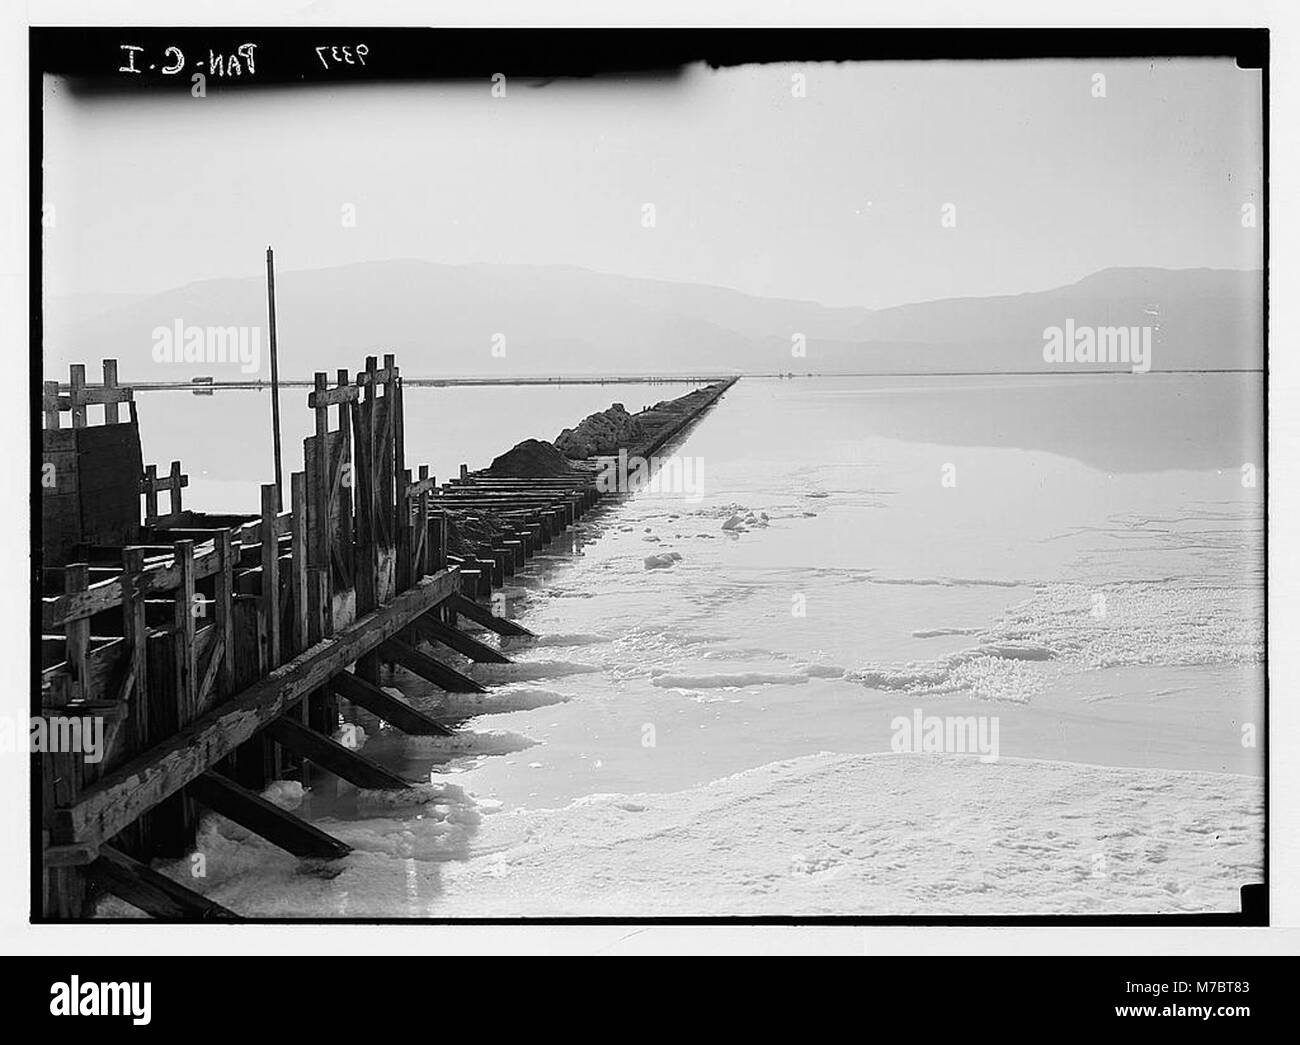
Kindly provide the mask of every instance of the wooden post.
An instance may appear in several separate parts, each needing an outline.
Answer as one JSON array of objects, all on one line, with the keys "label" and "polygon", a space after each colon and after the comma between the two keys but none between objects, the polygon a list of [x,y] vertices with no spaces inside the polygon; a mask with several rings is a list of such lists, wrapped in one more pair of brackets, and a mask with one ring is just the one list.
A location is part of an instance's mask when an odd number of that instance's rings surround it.
[{"label": "wooden post", "polygon": [[[117,389],[117,361],[113,359],[106,359],[102,361],[103,375],[103,382],[106,389]],[[118,404],[111,396],[106,398],[104,404],[104,418],[105,424],[116,424],[119,420],[119,413]]]},{"label": "wooden post", "polygon": [[[396,393],[395,360],[391,353],[383,357],[384,366],[383,397],[376,400],[376,408],[384,423],[372,451],[375,460],[376,488],[375,510],[378,520],[376,534],[381,537],[383,550],[392,549],[395,554],[398,543],[398,525],[395,492],[400,480],[395,454],[399,431],[399,398]],[[376,593],[377,604],[383,593],[377,584]],[[375,577],[379,578],[377,557]],[[377,553],[380,549],[380,543],[376,542]]]},{"label": "wooden post", "polygon": [[308,858],[336,859],[350,852],[350,847],[264,799],[230,779],[209,770],[187,785],[186,791],[201,803],[297,856]]},{"label": "wooden post", "polygon": [[177,719],[180,726],[188,724],[197,715],[197,674],[195,632],[195,585],[194,542],[189,539],[175,542],[174,560],[180,575],[180,582],[175,593],[173,607],[174,633],[174,651],[176,670],[178,712]]},{"label": "wooden post", "polygon": [[[431,564],[433,560],[429,540],[430,532],[428,515],[429,501],[428,489],[423,489],[418,497],[417,506],[417,531],[421,551],[417,561],[417,576],[422,577],[432,572]],[[418,472],[420,482],[424,485],[430,478],[428,465],[421,465]]]},{"label": "wooden post", "polygon": [[[88,672],[88,659],[90,632],[90,621],[87,616],[67,622],[65,629],[66,641],[66,662],[74,684],[71,695],[75,699],[90,699]],[[66,566],[64,572],[64,589],[66,593],[73,594],[85,591],[89,582],[89,564],[77,563]]]},{"label": "wooden post", "polygon": [[123,603],[123,634],[130,651],[130,674],[134,681],[129,718],[130,728],[127,734],[133,754],[143,750],[147,737],[147,697],[148,693],[146,600],[140,588],[144,566],[144,549],[137,547],[127,547],[122,551],[123,579],[126,594]]},{"label": "wooden post", "polygon": [[158,516],[157,475],[157,467],[153,464],[146,466],[144,479],[145,513],[145,525],[152,525]]},{"label": "wooden post", "polygon": [[277,492],[273,483],[261,486],[261,563],[262,579],[261,601],[265,618],[267,642],[268,670],[274,670],[281,662],[281,630],[279,596],[277,516]]},{"label": "wooden post", "polygon": [[218,571],[215,576],[215,619],[218,629],[218,638],[223,644],[222,664],[219,679],[220,691],[223,696],[231,696],[235,689],[234,569],[235,557],[230,530],[224,529],[217,532],[214,541],[218,562]]},{"label": "wooden post", "polygon": [[105,890],[124,899],[141,910],[157,918],[193,921],[216,920],[236,920],[238,916],[177,883],[143,863],[109,846],[101,846],[97,858],[86,870]]},{"label": "wooden post", "polygon": [[278,364],[276,313],[275,305],[274,266],[272,247],[268,246],[266,256],[268,288],[268,310],[273,434],[275,505],[277,513],[282,510],[282,478]]},{"label": "wooden post", "polygon": [[[352,417],[355,407],[350,402],[341,402],[339,406],[338,421],[342,444],[340,466],[345,469],[338,493],[338,517],[337,550],[345,565],[344,583],[350,585],[354,583],[353,508],[354,462],[352,448]],[[349,386],[349,370],[340,368],[337,372],[337,384],[340,388]]]},{"label": "wooden post", "polygon": [[334,631],[330,600],[329,567],[308,567],[308,593],[309,607],[314,607],[315,611],[309,615],[308,630],[309,645],[332,635]]},{"label": "wooden post", "polygon": [[292,603],[294,627],[292,651],[295,655],[302,652],[308,645],[308,620],[307,559],[308,553],[306,473],[296,472],[291,475],[292,534]]},{"label": "wooden post", "polygon": [[[292,553],[292,601],[294,628],[293,652],[296,656],[321,637],[322,628],[318,621],[313,629],[312,612],[314,606],[318,614],[324,600],[310,592],[309,569],[309,546],[312,536],[308,529],[308,474],[304,471],[291,474],[291,500],[293,520]],[[310,704],[317,694],[307,694],[295,712],[301,722],[308,723]],[[308,767],[303,764],[303,784],[307,784]],[[312,467],[309,460],[306,467]]]},{"label": "wooden post", "polygon": [[[195,718],[195,697],[196,677],[193,604],[194,582],[193,541],[185,540],[174,544],[174,560],[181,579],[173,595],[173,622],[169,632],[155,637],[149,656],[150,742],[161,742],[173,736]],[[159,804],[148,819],[146,830],[151,834],[154,856],[178,857],[184,855],[192,841],[195,815],[192,804],[181,794]]]},{"label": "wooden post", "polygon": [[397,591],[404,590],[410,586],[413,581],[414,572],[413,551],[413,533],[411,515],[411,503],[406,492],[412,486],[412,477],[409,468],[399,472],[396,520],[397,573],[396,582]]},{"label": "wooden post", "polygon": [[[377,401],[377,388],[375,380],[376,358],[367,356],[365,376],[357,378],[365,392],[355,411],[357,467],[355,473],[356,513],[356,607],[358,619],[376,608],[377,602],[377,566],[375,485],[378,478],[375,473],[375,405]],[[372,655],[367,655],[358,662],[356,672],[367,682],[378,684],[378,660]]]},{"label": "wooden post", "polygon": [[390,377],[384,394],[389,400],[387,412],[390,427],[392,431],[392,459],[389,468],[393,481],[393,493],[389,500],[393,507],[393,515],[397,529],[392,535],[396,546],[400,549],[402,539],[400,534],[410,526],[410,504],[406,497],[402,483],[404,479],[409,483],[409,477],[406,471],[404,439],[403,388],[399,370],[394,355],[385,355],[385,368],[389,371]]},{"label": "wooden post", "polygon": [[56,430],[60,428],[59,385],[58,381],[45,381],[43,385],[43,399],[44,429],[49,430]]},{"label": "wooden post", "polygon": [[[133,683],[126,721],[125,761],[146,750],[150,739],[148,649],[148,631],[146,617],[146,599],[141,587],[144,568],[144,548],[128,547],[122,551],[124,593],[123,606],[123,636],[129,648],[130,663],[128,670]],[[141,855],[147,854],[150,843],[150,817],[143,817],[131,826],[124,839]]]},{"label": "wooden post", "polygon": [[[322,606],[322,613],[309,621],[309,637],[313,644],[333,634],[332,614],[327,613],[329,577],[327,568],[310,568],[308,576],[308,586],[314,589],[316,594],[312,596],[313,604]],[[336,702],[331,695],[318,691],[308,695],[303,701],[305,721],[323,733],[332,734],[335,728]]]},{"label": "wooden post", "polygon": [[[306,462],[308,470],[307,495],[309,499],[308,514],[308,570],[324,577],[324,587],[314,581],[308,588],[309,618],[324,621],[330,614],[330,581],[331,559],[330,506],[332,481],[328,447],[328,407],[319,402],[315,408],[315,434],[311,444],[311,459]],[[320,394],[328,390],[327,375],[318,371],[314,376],[314,390]],[[309,634],[310,641],[316,642],[325,634],[323,629],[319,634]]]},{"label": "wooden post", "polygon": [[177,516],[183,512],[182,491],[185,480],[181,473],[181,465],[179,460],[172,460],[169,477],[170,491],[169,499],[171,515]]},{"label": "wooden post", "polygon": [[70,369],[70,400],[72,415],[72,424],[74,428],[85,427],[87,422],[87,411],[85,403],[85,364],[73,364]]}]

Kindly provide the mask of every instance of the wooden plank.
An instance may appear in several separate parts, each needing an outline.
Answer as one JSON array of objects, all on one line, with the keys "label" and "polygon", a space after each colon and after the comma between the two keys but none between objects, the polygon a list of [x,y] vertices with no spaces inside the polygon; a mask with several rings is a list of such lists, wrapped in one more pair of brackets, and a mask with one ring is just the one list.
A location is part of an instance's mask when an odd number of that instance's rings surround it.
[{"label": "wooden plank", "polygon": [[[237,593],[233,601],[235,646],[236,650],[234,694],[238,694],[257,682],[264,674],[264,645],[260,595],[247,593],[251,585],[244,575],[236,575]],[[255,736],[250,740],[240,745],[225,759],[219,762],[221,772],[247,787],[259,791],[266,786],[264,752],[269,742]],[[159,743],[170,741],[170,734],[156,738]]]},{"label": "wooden plank", "polygon": [[394,466],[395,400],[387,390],[392,382],[384,386],[386,390],[384,395],[376,399],[374,405],[374,422],[377,437],[373,445],[375,476],[376,545],[378,549],[396,548],[395,517],[394,513],[396,478],[393,473]]},{"label": "wooden plank", "polygon": [[495,564],[493,560],[476,557],[468,561],[476,569],[479,579],[479,583],[476,591],[477,595],[490,596],[493,587]]},{"label": "wooden plank", "polygon": [[320,495],[323,480],[320,473],[319,458],[321,440],[314,436],[304,439],[307,513],[307,535],[306,550],[308,583],[307,588],[308,644],[318,640],[324,633],[312,630],[313,623],[319,621],[326,610],[328,599],[329,576],[325,576],[325,590],[323,595],[317,585],[317,574],[324,569],[322,562],[329,562],[323,558],[328,552],[323,548],[325,528],[320,521],[327,508]]},{"label": "wooden plank", "polygon": [[77,433],[71,429],[58,429],[42,431],[42,451],[70,451],[75,452],[77,447]]},{"label": "wooden plank", "polygon": [[472,679],[397,639],[389,639],[379,646],[379,653],[449,692],[480,693],[486,692],[486,688]]},{"label": "wooden plank", "polygon": [[[282,663],[281,648],[281,628],[278,537],[262,540],[261,551],[262,588],[261,596],[266,628],[268,667],[273,669]],[[268,529],[274,530],[274,521],[278,513],[276,485],[272,483],[261,486],[262,517]]]},{"label": "wooden plank", "polygon": [[529,477],[492,476],[479,474],[472,475],[465,479],[450,479],[446,485],[450,488],[518,489],[581,490],[593,487],[596,480],[597,472],[570,472],[564,475]]},{"label": "wooden plank", "polygon": [[[264,520],[260,517],[240,525],[235,538],[242,546],[259,546],[263,542],[264,530]],[[275,516],[275,531],[277,536],[283,536],[292,532],[292,512],[282,512]]]},{"label": "wooden plank", "polygon": [[416,517],[419,535],[420,549],[416,562],[417,576],[422,576],[435,570],[433,550],[430,543],[429,506],[429,491],[436,488],[436,477],[430,475],[428,465],[420,465],[418,473],[419,477],[418,485],[423,487],[416,495]]},{"label": "wooden plank", "polygon": [[[147,650],[150,687],[148,696],[149,734],[153,742],[163,742],[185,730],[185,702],[182,697],[178,672],[181,659],[178,653],[178,633],[173,626],[150,635]],[[147,828],[152,840],[150,857],[181,858],[191,849],[198,815],[191,801],[181,792],[167,796],[149,811]],[[111,834],[92,840],[98,842],[111,841]],[[56,834],[54,840],[58,842],[74,841]],[[76,804],[60,802],[59,807]],[[111,772],[103,779],[113,776]]]},{"label": "wooden plank", "polygon": [[224,659],[224,642],[219,634],[215,643],[212,647],[206,664],[202,672],[196,695],[196,708],[203,711],[213,702],[208,699],[210,694],[214,691]]},{"label": "wooden plank", "polygon": [[72,427],[77,428],[85,427],[87,423],[87,415],[85,393],[85,364],[73,364],[70,368],[70,404],[72,415]]},{"label": "wooden plank", "polygon": [[[310,567],[324,567],[330,564],[330,498],[332,487],[332,477],[330,473],[329,448],[328,409],[324,404],[314,407],[315,417],[315,435],[311,440],[307,455],[309,509],[308,518],[310,533],[308,562]],[[327,374],[318,371],[314,376],[315,392],[321,394],[327,391]]]},{"label": "wooden plank", "polygon": [[308,600],[307,560],[309,536],[307,530],[307,488],[305,472],[296,472],[291,474],[291,507],[293,519],[292,558],[292,581],[291,585],[294,627],[292,652],[296,655],[308,646],[309,611]]},{"label": "wooden plank", "polygon": [[[44,381],[43,386],[43,394],[42,401],[44,420],[44,428],[47,432],[59,429],[60,423],[59,387],[57,381]],[[48,445],[48,439],[44,442]]]},{"label": "wooden plank", "polygon": [[102,846],[99,857],[87,867],[87,874],[106,890],[156,918],[191,921],[198,920],[237,920],[238,916],[226,908],[177,883],[137,860],[109,846]]},{"label": "wooden plank", "polygon": [[176,542],[176,561],[180,569],[181,582],[175,593],[173,607],[173,638],[175,658],[177,714],[177,720],[182,727],[196,716],[198,693],[195,602],[194,543],[191,539]]},{"label": "wooden plank", "polygon": [[215,621],[222,646],[222,655],[219,682],[221,696],[229,697],[235,690],[235,661],[236,651],[234,609],[234,556],[230,531],[222,528],[216,535],[215,546],[219,567],[215,575],[214,587],[215,597]]},{"label": "wooden plank", "polygon": [[428,532],[428,520],[427,513],[420,510],[426,495],[420,495],[413,506],[414,509],[412,527],[412,568],[416,579],[428,572],[427,565],[429,555]]},{"label": "wooden plank", "polygon": [[401,494],[401,483],[410,483],[410,473],[406,467],[404,435],[404,403],[403,386],[399,370],[392,355],[385,355],[385,362],[392,372],[392,379],[385,393],[391,401],[389,405],[389,421],[392,431],[392,459],[389,467],[392,486],[385,488],[393,491],[391,499],[397,531],[394,535],[396,546],[401,549],[403,532],[409,540],[410,512],[410,502]]},{"label": "wooden plank", "polygon": [[535,637],[535,633],[521,625],[504,617],[495,616],[487,608],[457,593],[447,600],[450,608],[471,620],[501,635],[512,636],[528,636]]},{"label": "wooden plank", "polygon": [[142,469],[138,429],[134,423],[78,428],[78,449],[77,480],[81,497],[80,512],[83,540],[89,544],[122,546],[137,541],[140,522],[140,501],[138,487]]},{"label": "wooden plank", "polygon": [[[48,564],[64,563],[78,554],[77,547],[81,542],[79,497],[75,494],[60,495],[47,492],[41,498],[41,522],[42,560]],[[45,631],[62,625],[63,621],[56,623],[45,618],[44,607],[60,599],[79,598],[84,596],[60,596],[55,599],[42,599],[42,624]]]},{"label": "wooden plank", "polygon": [[392,367],[394,356],[388,353],[385,357],[385,369],[377,369],[377,358],[372,356],[366,358],[366,371],[357,373],[357,384],[363,387],[372,387],[376,384],[388,384],[394,376],[394,371]]},{"label": "wooden plank", "polygon": [[347,671],[334,675],[329,684],[338,696],[368,710],[396,728],[410,735],[453,735],[453,731],[380,687],[371,684]]},{"label": "wooden plank", "polygon": [[180,515],[183,511],[182,497],[184,488],[188,485],[188,476],[181,474],[181,466],[179,460],[173,460],[168,478],[165,483],[165,487],[169,492],[170,513],[173,517]]},{"label": "wooden plank", "polygon": [[422,638],[443,644],[477,662],[496,663],[511,663],[510,659],[499,651],[483,643],[477,639],[439,620],[431,612],[423,615],[414,621],[412,627]]},{"label": "wooden plank", "polygon": [[[81,619],[67,623],[66,631],[66,661],[74,686],[73,695],[83,700],[90,698],[89,670],[88,661],[90,633],[90,623],[88,619]],[[77,594],[86,591],[90,567],[83,562],[67,566],[64,571],[65,591],[70,594]]]},{"label": "wooden plank", "polygon": [[430,514],[430,537],[433,543],[431,548],[432,554],[430,572],[447,568],[447,515],[443,512],[439,511]]},{"label": "wooden plank", "polygon": [[[92,649],[87,660],[86,687],[92,699],[101,699],[111,696],[115,691],[115,681],[128,669],[125,664],[131,657],[130,645],[122,638],[113,638]],[[41,683],[43,692],[48,689],[50,696],[55,699],[61,694],[64,701],[75,699],[76,682],[67,664],[63,663],[41,671]],[[196,637],[196,657],[202,656],[215,635],[215,628],[205,627],[198,630]],[[165,603],[166,618],[155,622],[155,626],[170,627],[173,610],[172,603]],[[45,702],[51,705],[59,701],[53,699]],[[154,604],[146,603],[146,611]]]},{"label": "wooden plank", "polygon": [[[117,361],[113,359],[106,359],[102,361],[104,391],[117,389]],[[114,398],[110,399],[106,398],[103,403],[105,424],[117,424],[119,420],[119,413],[118,400]]]},{"label": "wooden plank", "polygon": [[492,563],[492,569],[491,573],[494,586],[499,587],[504,585],[506,576],[513,575],[514,569],[513,554],[509,553],[504,550],[488,546],[479,549],[479,554],[483,560]]},{"label": "wooden plank", "polygon": [[266,732],[280,745],[360,788],[399,790],[410,788],[411,784],[354,750],[288,716],[282,716],[267,727]]},{"label": "wooden plank", "polygon": [[145,471],[141,483],[141,489],[145,499],[145,521],[146,525],[158,517],[158,493],[157,465],[150,464],[145,467]]},{"label": "wooden plank", "polygon": [[[342,488],[337,498],[337,528],[331,555],[342,561],[341,588],[350,588],[354,586],[355,565],[354,561],[352,489],[355,479],[355,467],[352,449],[353,427],[353,415],[357,408],[354,400],[339,405],[337,418],[340,443],[338,468]],[[336,371],[338,387],[349,387],[349,370],[341,368]]]},{"label": "wooden plank", "polygon": [[[379,542],[382,520],[378,505],[380,481],[376,443],[376,415],[380,409],[377,386],[374,380],[377,359],[372,356],[366,358],[365,381],[360,373],[357,382],[365,388],[365,396],[354,409],[356,458],[355,483],[355,588],[357,613],[368,613],[378,604],[379,561]],[[360,677],[377,685],[379,676],[379,666],[376,657],[368,654],[357,663],[356,670]]]},{"label": "wooden plank", "polygon": [[459,581],[455,571],[447,570],[431,576],[401,594],[380,611],[372,611],[331,638],[323,640],[253,684],[234,699],[209,712],[170,739],[109,774],[85,792],[74,806],[53,811],[56,843],[108,839],[167,796],[174,793],[318,687],[434,605],[452,595]]},{"label": "wooden plank", "polygon": [[334,634],[333,608],[331,602],[329,566],[308,568],[308,602],[309,610],[308,633],[309,641],[313,644]]},{"label": "wooden plank", "polygon": [[75,845],[68,846],[46,846],[42,852],[42,864],[44,868],[59,867],[84,866],[91,863],[98,858],[100,850],[99,846]]},{"label": "wooden plank", "polygon": [[[414,538],[411,507],[410,501],[404,497],[399,497],[396,504],[396,590],[403,590],[411,585],[414,575]],[[411,473],[409,469],[399,473],[399,487],[407,487],[411,486]]]},{"label": "wooden plank", "polygon": [[[356,496],[355,545],[357,550],[355,582],[358,612],[367,612],[376,606],[377,561],[375,491],[374,419],[376,398],[373,383],[366,386],[366,395],[354,412],[356,467],[354,471],[354,484]],[[367,359],[367,374],[373,374],[375,367],[374,356]]]},{"label": "wooden plank", "polygon": [[144,550],[134,547],[123,549],[122,556],[125,578],[130,585],[131,595],[123,602],[123,625],[124,639],[130,650],[131,664],[129,671],[134,680],[134,690],[131,696],[129,726],[127,734],[127,750],[132,754],[144,749],[148,734],[147,711],[148,678],[147,665],[147,630],[145,618],[145,599],[138,586],[143,567]]},{"label": "wooden plank", "polygon": [[360,394],[360,388],[354,385],[342,384],[332,388],[317,388],[308,394],[308,408],[313,409],[335,406],[356,401]]},{"label": "wooden plank", "polygon": [[310,858],[337,859],[352,852],[349,846],[229,779],[214,772],[205,772],[187,785],[186,789],[195,800],[296,856]]}]

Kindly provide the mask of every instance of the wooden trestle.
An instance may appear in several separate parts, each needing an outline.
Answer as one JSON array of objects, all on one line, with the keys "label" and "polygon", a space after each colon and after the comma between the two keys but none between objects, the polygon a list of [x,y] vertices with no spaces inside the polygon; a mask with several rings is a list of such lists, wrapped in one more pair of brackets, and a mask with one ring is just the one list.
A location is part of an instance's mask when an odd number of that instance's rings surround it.
[{"label": "wooden trestle", "polygon": [[[482,691],[481,685],[420,649],[442,646],[474,661],[504,662],[505,654],[459,627],[461,619],[507,637],[532,633],[489,608],[491,591],[600,501],[591,470],[556,477],[502,478],[467,471],[440,487],[424,465],[412,473],[404,458],[402,376],[391,354],[356,373],[318,374],[307,398],[316,429],[303,445],[303,468],[291,474],[288,511],[278,511],[275,485],[262,486],[259,515],[223,515],[186,510],[182,498],[189,481],[176,460],[161,479],[155,465],[141,466],[134,393],[117,385],[115,361],[105,361],[103,385],[86,385],[84,367],[74,367],[68,386],[44,385],[39,701],[33,711],[55,729],[76,718],[104,720],[105,753],[98,764],[66,750],[35,755],[42,845],[37,855],[43,891],[34,913],[43,918],[82,918],[94,885],[161,919],[233,918],[237,916],[147,866],[153,858],[183,856],[193,847],[198,805],[214,810],[294,854],[329,859],[347,854],[348,846],[258,795],[271,780],[301,773],[308,763],[363,788],[401,788],[408,783],[336,740],[342,702],[361,707],[405,733],[437,735],[452,730],[379,687],[381,662],[400,664],[446,690]],[[448,555],[448,509],[487,512],[508,524],[505,534],[461,557]],[[648,454],[689,424],[731,384],[711,386],[699,407],[637,450]],[[124,498],[103,475],[115,465],[129,478]],[[87,407],[103,406],[104,425],[91,426]]]}]

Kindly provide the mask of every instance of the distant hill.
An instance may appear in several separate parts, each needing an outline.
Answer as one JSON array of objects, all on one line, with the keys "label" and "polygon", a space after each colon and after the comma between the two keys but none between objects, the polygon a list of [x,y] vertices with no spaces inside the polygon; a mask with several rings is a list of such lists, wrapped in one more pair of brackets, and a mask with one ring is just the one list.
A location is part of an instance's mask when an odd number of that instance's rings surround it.
[{"label": "distant hill", "polygon": [[[832,308],[809,302],[754,297],[724,288],[617,276],[558,266],[444,265],[410,259],[280,273],[277,284],[281,376],[305,378],[316,370],[355,369],[367,355],[395,351],[407,376],[493,376],[708,372],[826,372],[1043,371],[1043,330],[1051,326],[1154,326],[1152,370],[1247,368],[1262,366],[1261,272],[1119,268],[1104,270],[1068,286],[1014,296],[946,299],[884,309]],[[117,356],[124,381],[187,380],[202,373],[230,381],[242,378],[237,365],[153,362],[155,327],[260,327],[261,376],[267,376],[265,287],[261,277],[204,281],[152,296],[92,295],[54,300],[47,306],[45,376],[66,380],[68,363],[85,361],[93,381],[101,358]],[[796,334],[806,338],[806,356],[791,355]],[[1096,370],[1100,365],[1062,365],[1058,369]]]}]

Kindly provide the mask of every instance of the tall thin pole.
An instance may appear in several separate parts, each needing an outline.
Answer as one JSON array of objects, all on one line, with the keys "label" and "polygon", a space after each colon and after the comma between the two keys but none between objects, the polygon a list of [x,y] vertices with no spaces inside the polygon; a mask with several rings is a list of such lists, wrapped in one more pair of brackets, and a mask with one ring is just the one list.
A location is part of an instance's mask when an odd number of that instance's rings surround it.
[{"label": "tall thin pole", "polygon": [[269,245],[266,251],[268,295],[269,333],[273,435],[274,449],[274,470],[276,494],[276,512],[283,512],[280,415],[275,298],[273,250]]}]

